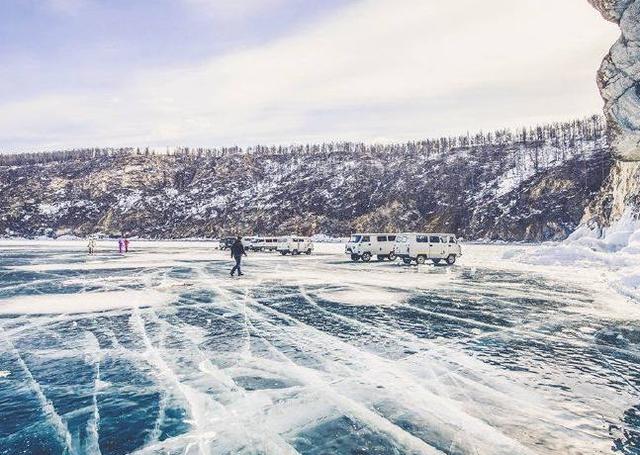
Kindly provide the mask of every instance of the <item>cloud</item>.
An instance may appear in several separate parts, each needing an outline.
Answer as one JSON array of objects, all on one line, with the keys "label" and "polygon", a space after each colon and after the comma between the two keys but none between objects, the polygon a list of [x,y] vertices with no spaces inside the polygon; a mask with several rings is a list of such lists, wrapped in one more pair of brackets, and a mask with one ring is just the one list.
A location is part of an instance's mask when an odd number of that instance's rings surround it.
[{"label": "cloud", "polygon": [[[220,145],[344,139],[369,140],[379,137],[401,140],[590,114],[599,109],[600,101],[595,83],[595,71],[608,45],[617,34],[582,0],[520,0],[499,0],[443,2],[439,0],[363,0],[324,17],[322,21],[273,42],[233,52],[196,65],[124,75],[120,88],[109,92],[59,93],[0,108],[0,143],[9,148],[97,145]],[[230,14],[240,14],[230,2],[211,2],[213,7]],[[250,0],[256,9],[278,0]]]}]

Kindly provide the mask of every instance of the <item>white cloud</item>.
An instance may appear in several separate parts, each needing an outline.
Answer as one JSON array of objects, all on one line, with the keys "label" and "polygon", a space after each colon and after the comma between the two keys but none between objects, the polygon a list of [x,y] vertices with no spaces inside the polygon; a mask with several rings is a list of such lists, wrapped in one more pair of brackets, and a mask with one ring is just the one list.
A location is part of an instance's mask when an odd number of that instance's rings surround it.
[{"label": "white cloud", "polygon": [[[595,71],[608,46],[618,33],[583,0],[498,0],[443,2],[439,0],[363,0],[287,38],[220,57],[198,66],[134,74],[125,80],[118,93],[58,94],[0,108],[0,143],[33,144],[38,147],[122,144],[143,145],[218,145],[241,143],[345,139],[370,140],[378,137],[399,140],[592,114],[601,104],[595,83]],[[250,0],[261,4],[272,0]]]}]

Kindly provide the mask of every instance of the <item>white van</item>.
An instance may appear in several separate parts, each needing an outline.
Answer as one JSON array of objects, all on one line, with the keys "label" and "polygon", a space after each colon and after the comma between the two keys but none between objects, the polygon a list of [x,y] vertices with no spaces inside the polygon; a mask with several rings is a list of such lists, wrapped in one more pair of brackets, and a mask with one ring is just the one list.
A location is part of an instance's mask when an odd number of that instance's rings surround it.
[{"label": "white van", "polygon": [[360,260],[367,262],[375,255],[379,261],[386,259],[393,261],[397,258],[394,249],[397,233],[356,233],[351,236],[345,247],[345,254],[349,255],[354,262]]},{"label": "white van", "polygon": [[274,237],[257,237],[252,239],[248,247],[248,250],[255,251],[263,251],[265,252],[276,251],[278,243],[278,239]]},{"label": "white van", "polygon": [[432,260],[434,264],[439,264],[443,259],[448,265],[453,265],[458,257],[462,255],[461,247],[457,240],[455,235],[451,234],[433,233],[405,233],[397,236],[395,246],[395,252],[397,256],[402,258],[405,264],[410,264],[413,260],[419,264],[424,264],[428,259]]},{"label": "white van", "polygon": [[242,237],[241,242],[243,246],[245,249],[249,249],[251,245],[252,242],[254,241],[255,237]]},{"label": "white van", "polygon": [[290,236],[288,237],[283,237],[278,239],[277,250],[283,255],[289,254],[296,255],[303,253],[309,255],[313,251],[314,247],[313,243],[310,238],[306,237],[296,236]]}]

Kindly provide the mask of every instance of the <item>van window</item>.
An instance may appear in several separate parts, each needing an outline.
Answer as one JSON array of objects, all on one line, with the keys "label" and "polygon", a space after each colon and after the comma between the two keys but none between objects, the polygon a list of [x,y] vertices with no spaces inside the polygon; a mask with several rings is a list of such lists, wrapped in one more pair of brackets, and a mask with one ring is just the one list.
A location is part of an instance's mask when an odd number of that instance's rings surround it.
[{"label": "van window", "polygon": [[387,242],[387,236],[377,236],[377,241],[380,242]]},{"label": "van window", "polygon": [[352,235],[350,239],[350,242],[353,243],[359,243],[362,237],[361,235]]},{"label": "van window", "polygon": [[436,236],[431,236],[430,239],[430,243],[441,243],[441,241],[440,237]]},{"label": "van window", "polygon": [[370,236],[363,236],[362,238],[362,242],[370,242]]},{"label": "van window", "polygon": [[399,236],[396,238],[396,242],[399,243],[406,243],[408,241],[408,237],[406,236]]},{"label": "van window", "polygon": [[391,234],[389,237],[388,235],[388,239],[391,243],[392,242],[396,240],[396,236],[394,235],[392,236]]},{"label": "van window", "polygon": [[428,236],[424,235],[417,235],[416,238],[416,242],[419,243],[428,243]]}]

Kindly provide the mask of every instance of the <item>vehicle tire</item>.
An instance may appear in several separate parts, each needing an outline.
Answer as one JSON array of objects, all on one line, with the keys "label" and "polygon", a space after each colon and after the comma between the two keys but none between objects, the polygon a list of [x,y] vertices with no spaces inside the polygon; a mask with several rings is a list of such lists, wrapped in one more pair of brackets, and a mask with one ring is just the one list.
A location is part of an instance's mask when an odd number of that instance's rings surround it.
[{"label": "vehicle tire", "polygon": [[416,262],[420,265],[424,264],[426,261],[426,257],[424,255],[420,255],[416,257]]},{"label": "vehicle tire", "polygon": [[292,253],[292,255],[298,255],[300,254],[298,250],[293,250]]},{"label": "vehicle tire", "polygon": [[435,264],[433,265],[438,265],[441,261],[441,259],[437,258],[439,259],[432,259],[432,262]]},{"label": "vehicle tire", "polygon": [[305,253],[306,255],[310,255],[312,251],[311,249],[307,249]]},{"label": "vehicle tire", "polygon": [[402,259],[404,264],[411,264],[412,261],[411,258],[405,257],[403,258]]},{"label": "vehicle tire", "polygon": [[388,255],[388,259],[391,261],[395,261],[397,257],[395,253],[396,252],[392,252]]},{"label": "vehicle tire", "polygon": [[359,260],[360,259],[359,255],[355,254],[351,254],[351,260],[355,262]]},{"label": "vehicle tire", "polygon": [[286,254],[287,256],[287,251],[283,251],[285,250],[281,251],[280,250],[281,255],[285,256]]},{"label": "vehicle tire", "polygon": [[371,258],[371,253],[367,252],[366,252],[362,254],[361,258],[363,262],[369,262]]},{"label": "vehicle tire", "polygon": [[456,261],[456,255],[452,254],[450,254],[446,259],[447,264],[450,265],[454,265]]}]

